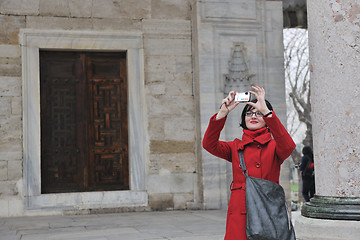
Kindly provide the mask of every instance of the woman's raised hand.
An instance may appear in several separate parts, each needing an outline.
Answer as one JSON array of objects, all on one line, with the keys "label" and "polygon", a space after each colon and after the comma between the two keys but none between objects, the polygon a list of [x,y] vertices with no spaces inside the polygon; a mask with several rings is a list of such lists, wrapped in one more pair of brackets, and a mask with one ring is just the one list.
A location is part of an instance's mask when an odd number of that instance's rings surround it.
[{"label": "woman's raised hand", "polygon": [[265,100],[265,95],[266,95],[265,91],[263,87],[256,86],[252,86],[252,88],[256,91],[248,91],[252,94],[257,98],[257,102],[256,103],[250,102],[248,104],[255,108],[258,111],[265,115],[266,114],[270,112],[270,111],[267,106]]},{"label": "woman's raised hand", "polygon": [[222,100],[222,104],[221,105],[218,113],[216,117],[216,119],[220,119],[225,117],[240,103],[238,102],[234,102],[235,96],[235,91],[230,91],[227,97]]}]

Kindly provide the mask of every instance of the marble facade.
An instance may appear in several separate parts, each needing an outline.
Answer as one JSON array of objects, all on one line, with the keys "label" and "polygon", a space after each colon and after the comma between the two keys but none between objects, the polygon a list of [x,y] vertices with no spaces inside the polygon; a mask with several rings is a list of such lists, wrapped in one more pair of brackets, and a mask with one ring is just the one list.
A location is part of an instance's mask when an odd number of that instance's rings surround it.
[{"label": "marble facade", "polygon": [[[210,156],[201,148],[201,140],[210,116],[216,112],[225,90],[224,80],[229,71],[229,63],[234,50],[241,46],[248,72],[254,76],[251,83],[263,85],[267,89],[268,95],[282,121],[286,118],[282,44],[282,16],[281,1],[247,0],[206,1],[190,0],[142,0],[137,2],[122,0],[113,1],[105,0],[99,1],[85,0],[80,7],[76,0],[58,1],[26,0],[5,0],[0,2],[0,79],[2,83],[0,90],[0,130],[2,137],[0,144],[0,216],[64,214],[68,211],[88,212],[92,209],[156,210],[177,209],[219,209],[227,206],[231,175],[230,164]],[[41,194],[40,149],[39,49],[106,51],[127,51],[129,114],[130,191],[123,191]],[[223,136],[227,139],[238,137],[237,118],[235,113]],[[288,175],[285,170],[281,177],[284,185],[288,182]]]}]

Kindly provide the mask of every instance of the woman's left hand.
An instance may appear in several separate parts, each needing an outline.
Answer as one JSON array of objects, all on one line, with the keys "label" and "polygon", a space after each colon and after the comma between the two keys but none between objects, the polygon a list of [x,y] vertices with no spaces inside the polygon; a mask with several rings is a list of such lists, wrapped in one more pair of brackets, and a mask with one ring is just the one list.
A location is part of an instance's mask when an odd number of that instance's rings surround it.
[{"label": "woman's left hand", "polygon": [[253,107],[264,115],[270,112],[270,111],[267,106],[265,100],[265,95],[266,95],[265,91],[263,87],[256,86],[252,86],[252,88],[256,91],[248,91],[252,94],[257,98],[257,102],[256,103],[248,102],[247,104],[251,105]]}]

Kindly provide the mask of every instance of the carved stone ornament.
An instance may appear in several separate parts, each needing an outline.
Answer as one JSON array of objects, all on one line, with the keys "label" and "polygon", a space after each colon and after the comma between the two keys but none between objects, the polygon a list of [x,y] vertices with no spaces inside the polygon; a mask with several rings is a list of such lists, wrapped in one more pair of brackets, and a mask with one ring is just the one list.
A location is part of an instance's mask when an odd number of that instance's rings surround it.
[{"label": "carved stone ornament", "polygon": [[245,58],[246,54],[245,53],[246,50],[243,43],[235,45],[233,49],[231,58],[229,62],[229,67],[228,74],[225,74],[224,85],[225,85],[224,92],[226,94],[232,90],[245,91],[251,88],[251,81],[255,74],[250,74],[249,68],[247,62]]}]

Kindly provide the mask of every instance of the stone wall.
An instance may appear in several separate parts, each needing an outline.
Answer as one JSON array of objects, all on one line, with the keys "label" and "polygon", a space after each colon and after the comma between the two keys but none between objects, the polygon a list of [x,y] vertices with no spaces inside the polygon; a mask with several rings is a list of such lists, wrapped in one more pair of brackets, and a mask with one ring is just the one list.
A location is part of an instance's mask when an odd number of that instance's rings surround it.
[{"label": "stone wall", "polygon": [[20,29],[51,31],[57,30],[107,32],[140,32],[142,35],[145,100],[145,105],[142,120],[146,127],[146,157],[145,161],[146,181],[146,189],[149,197],[147,206],[151,209],[186,209],[186,203],[194,200],[194,184],[196,172],[196,163],[194,146],[195,140],[194,127],[195,129],[191,41],[191,0],[140,0],[135,2],[126,0],[104,0],[100,1],[88,0],[81,1],[73,0],[5,0],[0,2],[0,82],[0,131],[2,137],[0,141],[0,216],[15,216],[27,214],[23,188],[23,146],[22,137],[23,133],[22,110],[22,82],[21,49],[19,37]]},{"label": "stone wall", "polygon": [[[63,214],[67,211],[74,212],[106,209],[152,210],[198,208],[226,208],[228,199],[228,182],[231,178],[231,171],[225,162],[208,156],[201,148],[201,139],[210,117],[216,111],[224,93],[223,75],[228,73],[228,64],[233,47],[245,46],[250,69],[256,76],[256,83],[265,86],[278,115],[285,123],[284,78],[283,70],[281,1],[249,0],[201,0],[81,0],[1,0],[0,5],[0,95],[0,132],[2,137],[0,141],[0,217],[30,215]],[[39,72],[38,53],[41,48],[64,50],[128,50],[130,173],[130,191],[82,193],[41,194],[40,160],[39,87]],[[281,176],[287,182],[288,173]]]}]

